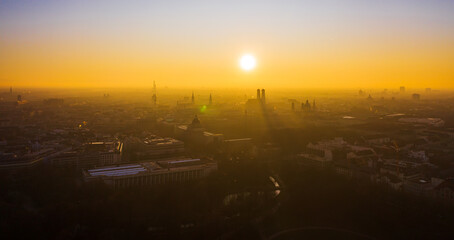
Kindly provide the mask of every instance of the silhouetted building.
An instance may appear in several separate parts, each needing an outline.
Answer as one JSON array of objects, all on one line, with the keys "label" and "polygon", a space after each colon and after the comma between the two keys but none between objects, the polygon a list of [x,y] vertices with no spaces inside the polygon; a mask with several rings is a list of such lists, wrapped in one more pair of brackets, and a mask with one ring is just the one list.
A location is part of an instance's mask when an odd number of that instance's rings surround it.
[{"label": "silhouetted building", "polygon": [[196,115],[191,124],[187,125],[183,125],[177,126],[175,130],[175,134],[186,142],[190,145],[204,145],[214,143],[218,143],[222,142],[224,138],[223,134],[217,134],[205,131]]},{"label": "silhouetted building", "polygon": [[305,107],[308,112],[309,110],[310,112],[311,108],[310,104],[308,100],[306,100]]},{"label": "silhouetted building", "polygon": [[70,150],[49,159],[50,163],[55,166],[71,167],[75,168],[84,169],[92,167],[96,167],[120,163],[123,149],[123,143],[117,142],[89,142],[80,149],[76,150]]},{"label": "silhouetted building", "polygon": [[403,93],[405,93],[406,89],[404,86],[401,86],[400,88],[400,92]]},{"label": "silhouetted building", "polygon": [[246,109],[251,110],[249,111],[254,112],[259,113],[264,111],[266,102],[265,91],[265,89],[259,90],[261,89],[256,89],[257,97],[256,99],[248,99],[246,103]]},{"label": "silhouetted building", "polygon": [[209,101],[209,105],[212,105],[212,95],[210,92]]},{"label": "silhouetted building", "polygon": [[156,105],[157,101],[157,95],[156,84],[154,80],[153,82],[152,97],[153,106],[154,105]]},{"label": "silhouetted building", "polygon": [[262,104],[265,104],[266,103],[265,90],[266,89],[262,89],[261,92],[261,100]]},{"label": "silhouetted building", "polygon": [[420,100],[420,94],[415,93],[413,94],[412,95],[412,99],[415,100]]},{"label": "silhouetted building", "polygon": [[307,99],[305,103],[302,103],[302,110],[307,112],[311,111],[311,106],[308,100]]},{"label": "silhouetted building", "polygon": [[156,94],[153,94],[152,99],[153,105],[156,105],[157,101],[157,97]]},{"label": "silhouetted building", "polygon": [[194,92],[192,92],[192,94],[191,101],[193,105],[195,102]]}]

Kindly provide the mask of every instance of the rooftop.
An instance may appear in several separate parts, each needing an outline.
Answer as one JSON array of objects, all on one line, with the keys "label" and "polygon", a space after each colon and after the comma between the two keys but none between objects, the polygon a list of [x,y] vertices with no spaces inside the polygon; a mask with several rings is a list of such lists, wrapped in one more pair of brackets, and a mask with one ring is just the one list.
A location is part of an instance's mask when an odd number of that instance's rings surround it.
[{"label": "rooftop", "polygon": [[197,166],[204,165],[211,162],[205,160],[189,158],[173,158],[156,162],[143,162],[135,164],[130,164],[110,166],[92,169],[85,171],[85,174],[91,177],[97,177],[101,176],[110,177],[126,176],[140,174],[148,172],[157,171],[168,171],[171,169],[180,169]]}]

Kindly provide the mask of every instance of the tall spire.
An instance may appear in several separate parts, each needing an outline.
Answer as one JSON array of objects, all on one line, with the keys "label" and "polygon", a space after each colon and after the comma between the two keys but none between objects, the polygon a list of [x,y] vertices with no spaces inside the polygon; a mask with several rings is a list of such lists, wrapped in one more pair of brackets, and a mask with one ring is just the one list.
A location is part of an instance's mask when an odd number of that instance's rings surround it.
[{"label": "tall spire", "polygon": [[210,92],[209,101],[209,105],[212,105],[212,95]]},{"label": "tall spire", "polygon": [[192,95],[191,100],[193,104],[195,103],[194,92],[192,92]]}]

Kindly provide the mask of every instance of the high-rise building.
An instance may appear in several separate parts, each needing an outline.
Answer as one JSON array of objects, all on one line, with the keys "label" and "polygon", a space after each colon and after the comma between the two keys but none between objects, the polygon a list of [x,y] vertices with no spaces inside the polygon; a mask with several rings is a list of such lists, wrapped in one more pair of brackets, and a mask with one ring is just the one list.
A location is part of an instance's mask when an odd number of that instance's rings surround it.
[{"label": "high-rise building", "polygon": [[192,92],[191,102],[194,104],[195,102],[194,92]]},{"label": "high-rise building", "polygon": [[257,100],[260,100],[261,96],[260,98],[260,89],[257,89]]},{"label": "high-rise building", "polygon": [[212,105],[212,95],[210,92],[209,101],[209,105]]},{"label": "high-rise building", "polygon": [[157,97],[156,94],[153,94],[152,98],[153,104],[154,105],[156,105],[157,101]]},{"label": "high-rise building", "polygon": [[400,88],[400,92],[403,93],[404,93],[406,89],[404,88],[406,87],[402,86]]},{"label": "high-rise building", "polygon": [[21,95],[17,95],[17,101],[20,101],[18,102],[22,101]]},{"label": "high-rise building", "polygon": [[420,94],[415,93],[413,94],[412,95],[412,99],[415,100],[420,100]]},{"label": "high-rise building", "polygon": [[155,106],[157,102],[157,97],[156,84],[154,80],[153,82],[152,97],[152,101]]},{"label": "high-rise building", "polygon": [[310,111],[311,109],[310,103],[309,102],[307,98],[305,105],[305,107],[306,111]]}]

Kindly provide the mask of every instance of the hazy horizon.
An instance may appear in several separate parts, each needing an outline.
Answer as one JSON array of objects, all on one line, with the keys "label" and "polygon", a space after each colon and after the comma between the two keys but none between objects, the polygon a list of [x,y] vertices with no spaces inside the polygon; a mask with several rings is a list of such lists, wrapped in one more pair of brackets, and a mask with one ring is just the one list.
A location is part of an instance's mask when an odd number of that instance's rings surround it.
[{"label": "hazy horizon", "polygon": [[[162,86],[192,88],[197,87],[252,88],[256,87],[311,88],[385,88],[403,86],[418,88],[454,88],[454,69],[452,65],[454,53],[454,3],[449,1],[354,1],[292,1],[283,3],[272,1],[231,1],[225,2],[199,1],[135,1],[126,3],[121,1],[46,1],[1,1],[0,6],[0,48],[0,86],[31,87],[93,87],[97,88],[151,87],[154,79]],[[257,60],[257,67],[249,72],[242,71],[238,65],[239,58],[246,53],[254,55]]]}]

